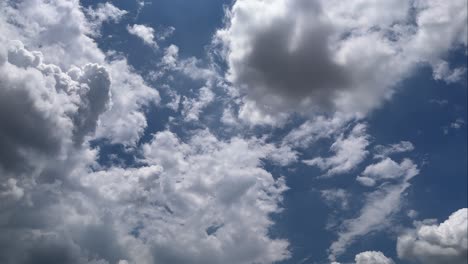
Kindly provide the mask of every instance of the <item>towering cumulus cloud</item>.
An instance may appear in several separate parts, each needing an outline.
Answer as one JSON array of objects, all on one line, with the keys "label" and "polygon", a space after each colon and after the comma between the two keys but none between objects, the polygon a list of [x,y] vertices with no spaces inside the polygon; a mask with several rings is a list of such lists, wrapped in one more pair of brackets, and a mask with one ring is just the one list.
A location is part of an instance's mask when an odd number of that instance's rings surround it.
[{"label": "towering cumulus cloud", "polygon": [[64,148],[73,141],[77,146],[82,143],[84,136],[95,131],[99,117],[107,108],[110,98],[110,78],[106,69],[96,64],[86,64],[82,68],[74,67],[68,72],[62,72],[59,66],[42,63],[42,53],[27,51],[20,41],[2,41],[2,45],[7,49],[0,72],[1,87],[0,94],[1,108],[0,121],[2,125],[0,129],[0,141],[2,145],[0,164],[3,170],[24,170],[34,163],[35,158],[50,155],[55,156],[63,154]]}]

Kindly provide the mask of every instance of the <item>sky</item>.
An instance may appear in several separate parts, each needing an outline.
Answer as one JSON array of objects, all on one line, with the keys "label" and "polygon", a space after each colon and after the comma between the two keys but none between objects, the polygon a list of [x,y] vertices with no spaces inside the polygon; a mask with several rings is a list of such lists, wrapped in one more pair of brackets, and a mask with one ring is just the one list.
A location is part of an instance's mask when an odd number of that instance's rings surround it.
[{"label": "sky", "polygon": [[0,264],[455,264],[468,262],[467,101],[468,8],[466,0],[202,0],[194,1],[172,0],[6,0],[0,2]]}]

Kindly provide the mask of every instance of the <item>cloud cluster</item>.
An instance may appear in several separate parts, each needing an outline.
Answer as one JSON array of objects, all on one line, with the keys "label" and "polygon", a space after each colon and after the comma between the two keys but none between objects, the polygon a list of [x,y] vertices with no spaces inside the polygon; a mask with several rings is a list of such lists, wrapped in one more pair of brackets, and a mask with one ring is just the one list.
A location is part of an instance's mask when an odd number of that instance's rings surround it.
[{"label": "cloud cluster", "polygon": [[397,248],[398,256],[403,259],[411,261],[415,263],[434,264],[441,264],[445,263],[462,264],[468,262],[468,236],[467,232],[468,226],[468,209],[464,208],[455,212],[445,221],[439,225],[425,221],[418,224],[415,230],[412,230],[398,237]]},{"label": "cloud cluster", "polygon": [[282,199],[282,194],[287,188],[283,177],[275,178],[260,166],[263,159],[275,160],[275,153],[280,151],[274,146],[255,139],[248,140],[235,138],[225,142],[219,140],[207,130],[196,131],[185,143],[171,131],[163,131],[155,134],[151,141],[141,147],[144,165],[137,168],[113,168],[97,171],[81,176],[80,180],[83,186],[87,188],[108,214],[120,235],[118,241],[125,244],[122,252],[127,252],[126,259],[131,263],[262,263],[266,264],[285,259],[289,256],[287,240],[269,238],[268,230],[272,224],[269,215],[282,210],[279,206]]},{"label": "cloud cluster", "polygon": [[227,14],[227,25],[216,33],[216,42],[221,44],[223,55],[228,65],[227,79],[235,85],[247,98],[246,102],[253,101],[258,109],[265,114],[296,111],[306,114],[337,111],[361,116],[381,105],[385,100],[391,97],[399,83],[414,72],[421,65],[429,65],[434,67],[434,78],[444,79],[450,82],[458,79],[464,69],[451,69],[444,60],[448,52],[461,46],[467,46],[466,9],[466,2],[462,0],[448,1],[433,0],[412,2],[397,0],[381,2],[356,0],[343,2],[335,1],[276,0],[267,2],[260,0],[237,0]]},{"label": "cloud cluster", "polygon": [[[78,1],[51,1],[30,0],[14,4],[2,2],[0,12],[0,109],[0,145],[0,198],[0,262],[8,264],[19,263],[80,264],[225,263],[272,263],[289,257],[288,241],[280,238],[272,238],[269,230],[273,224],[270,215],[281,211],[282,194],[287,188],[283,176],[270,174],[263,168],[265,159],[282,166],[297,160],[296,154],[291,148],[267,143],[261,139],[236,137],[228,140],[220,140],[207,130],[191,131],[184,140],[168,130],[156,133],[151,141],[141,146],[137,144],[145,131],[146,119],[144,109],[152,103],[159,103],[159,94],[144,81],[124,59],[104,54],[87,34],[94,32],[93,24],[87,21]],[[90,141],[97,139],[105,139],[114,144],[122,144],[133,149],[136,161],[131,167],[112,165],[105,167],[98,163],[99,148],[91,148]],[[196,117],[203,108],[202,101],[210,102],[211,89],[201,89],[200,97],[184,107]],[[195,78],[209,73],[198,68],[193,60],[184,60],[175,65]]]},{"label": "cloud cluster", "polygon": [[158,91],[148,86],[141,76],[134,72],[125,59],[108,57],[97,46],[94,40],[89,37],[95,30],[95,24],[87,20],[78,1],[58,1],[26,0],[14,4],[8,1],[1,3],[0,14],[0,29],[4,38],[12,40],[16,39],[21,41],[30,50],[36,50],[42,53],[44,64],[53,64],[65,72],[69,71],[75,66],[82,67],[87,64],[92,63],[97,64],[105,68],[113,81],[109,89],[113,98],[105,115],[112,115],[112,118],[106,117],[101,119],[98,125],[97,134],[101,137],[109,139],[115,143],[123,143],[127,145],[134,145],[142,134],[146,124],[146,119],[144,115],[144,108],[154,103],[158,103],[160,99]]}]

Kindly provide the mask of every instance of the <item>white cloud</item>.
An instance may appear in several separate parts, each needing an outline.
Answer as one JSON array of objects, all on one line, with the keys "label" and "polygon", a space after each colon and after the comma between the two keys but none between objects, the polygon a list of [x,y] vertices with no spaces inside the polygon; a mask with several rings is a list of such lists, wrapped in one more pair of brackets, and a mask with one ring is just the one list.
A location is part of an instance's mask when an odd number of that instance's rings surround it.
[{"label": "white cloud", "polygon": [[439,225],[435,224],[431,224],[423,222],[417,225],[415,230],[412,230],[398,237],[397,248],[398,256],[402,259],[408,260],[415,263],[434,264],[443,264],[447,263],[456,264],[465,264],[468,260],[468,233],[467,235],[468,224],[467,220],[468,214],[468,210],[464,208],[455,212],[445,221]]},{"label": "white cloud", "polygon": [[56,65],[63,72],[71,71],[76,65],[80,68],[87,64],[93,63],[105,68],[110,76],[111,82],[110,91],[112,98],[105,118],[98,124],[97,133],[99,137],[108,138],[113,142],[133,145],[146,127],[146,120],[143,109],[152,103],[159,103],[159,95],[157,91],[146,84],[141,76],[135,73],[124,59],[106,58],[105,54],[99,49],[93,39],[88,36],[93,30],[92,25],[86,20],[78,1],[55,1],[29,0],[13,5],[9,2],[3,2],[0,11],[0,28],[3,38],[10,39],[20,39],[29,50],[36,50],[42,53],[43,63]]},{"label": "white cloud", "polygon": [[387,145],[388,146],[379,145],[375,146],[374,150],[375,150],[374,158],[384,158],[397,153],[402,153],[412,151],[416,148],[414,146],[411,142],[407,141],[402,141],[400,142],[395,144]]},{"label": "white cloud", "polygon": [[271,174],[260,167],[261,160],[272,155],[277,149],[258,140],[246,140],[234,138],[226,142],[220,141],[207,131],[198,131],[185,143],[168,130],[155,134],[153,140],[142,147],[144,159],[148,166],[133,170],[115,168],[111,170],[93,173],[83,179],[86,186],[93,188],[106,199],[117,202],[117,206],[111,210],[120,216],[116,218],[129,231],[138,226],[139,237],[151,251],[154,262],[173,263],[270,263],[286,258],[289,254],[286,240],[268,238],[268,230],[272,223],[268,214],[280,211],[281,193],[287,189],[282,178],[274,179]]},{"label": "white cloud", "polygon": [[298,148],[306,148],[320,139],[325,138],[329,138],[334,135],[342,129],[350,120],[349,118],[340,115],[336,115],[328,118],[322,115],[318,115],[311,120],[305,122],[297,128],[294,129],[287,134],[283,140],[284,144],[291,145]]},{"label": "white cloud", "polygon": [[418,215],[419,214],[416,210],[412,209],[407,212],[407,216],[412,219],[415,219]]},{"label": "white cloud", "polygon": [[392,220],[392,216],[400,210],[403,195],[410,186],[410,180],[419,173],[419,172],[415,165],[410,166],[406,166],[407,171],[405,171],[402,178],[398,182],[393,184],[388,182],[382,185],[376,190],[366,195],[364,205],[361,209],[358,216],[355,218],[344,220],[340,227],[338,234],[338,239],[332,243],[329,249],[330,254],[329,256],[330,260],[335,260],[335,258],[345,252],[347,248],[359,238],[372,232],[380,230],[388,226]]},{"label": "white cloud", "polygon": [[369,144],[369,137],[366,133],[366,125],[362,124],[357,124],[352,130],[346,138],[342,133],[332,145],[331,150],[336,154],[333,156],[325,158],[319,157],[309,160],[303,160],[304,163],[310,166],[317,166],[322,170],[326,170],[325,176],[326,177],[349,172],[362,162],[369,152],[365,149]]},{"label": "white cloud", "polygon": [[8,41],[0,43],[8,48],[7,61],[0,65],[0,77],[2,84],[0,91],[2,113],[0,117],[2,125],[0,140],[2,144],[0,164],[7,169],[27,169],[29,165],[33,166],[38,164],[29,164],[28,160],[34,163],[43,156],[52,156],[59,157],[65,155],[71,144],[80,146],[87,134],[92,136],[98,124],[99,116],[107,110],[107,106],[110,100],[110,79],[109,74],[105,68],[96,64],[86,64],[81,68],[75,67],[68,72],[64,72],[56,65],[42,63],[42,53],[27,51],[20,41]]},{"label": "white cloud", "polygon": [[102,24],[106,22],[111,21],[115,23],[119,22],[128,12],[126,10],[122,10],[118,8],[109,2],[104,3],[100,3],[94,8],[89,7],[85,10],[86,14],[90,17],[91,22],[95,28],[96,31],[99,31]]},{"label": "white cloud", "polygon": [[199,89],[198,98],[190,98],[184,97],[182,103],[183,108],[182,113],[184,116],[185,120],[190,121],[199,121],[199,116],[203,109],[209,105],[215,98],[215,94],[207,87],[203,87]]},{"label": "white cloud", "polygon": [[177,65],[178,60],[178,56],[179,48],[175,45],[171,44],[167,49],[166,47],[162,61],[163,65],[164,65],[171,68],[175,68]]},{"label": "white cloud", "polygon": [[100,124],[97,130],[97,137],[110,139],[114,143],[120,143],[129,146],[134,146],[142,135],[147,125],[144,109],[149,106],[159,104],[160,100],[160,96],[158,91],[147,84],[142,77],[134,72],[125,59],[111,61],[107,66],[111,76],[113,85],[111,86],[112,100],[109,111],[105,112],[102,117]]},{"label": "white cloud", "polygon": [[382,252],[370,251],[365,251],[367,252],[363,252],[356,255],[355,260],[356,264],[394,264],[393,260],[389,258],[386,257]]},{"label": "white cloud", "polygon": [[320,193],[322,197],[325,201],[328,204],[334,206],[332,205],[338,204],[341,209],[347,209],[349,205],[350,193],[343,189],[329,189],[325,190],[321,190]]},{"label": "white cloud", "polygon": [[416,165],[409,159],[405,159],[399,164],[389,158],[385,158],[377,163],[367,166],[360,176],[357,177],[356,180],[363,185],[368,186],[374,186],[376,182],[379,182],[383,180],[405,178],[412,177],[418,174],[418,170]]},{"label": "white cloud", "polygon": [[450,125],[451,128],[458,129],[462,127],[465,123],[465,121],[463,119],[459,118],[457,119],[453,122]]},{"label": "white cloud", "polygon": [[434,77],[452,81],[460,76],[461,71],[457,69],[452,73],[440,68],[438,62],[443,61],[448,53],[457,47],[466,46],[467,32],[466,22],[467,16],[465,0],[448,1],[434,0],[412,2],[397,0],[393,0],[380,3],[368,0],[338,1],[316,1],[312,3],[302,0],[276,0],[267,2],[260,0],[236,0],[226,16],[226,27],[217,32],[215,42],[221,44],[224,57],[228,65],[227,79],[233,83],[248,100],[255,102],[258,109],[266,114],[290,113],[297,110],[305,115],[327,111],[337,111],[360,117],[381,105],[392,96],[397,85],[424,64],[434,66]]},{"label": "white cloud", "polygon": [[445,61],[439,61],[432,66],[433,68],[433,78],[436,80],[442,80],[449,84],[461,81],[466,75],[466,68],[461,67],[453,69],[449,69],[449,64]]},{"label": "white cloud", "polygon": [[271,114],[270,112],[266,112],[261,109],[257,107],[256,101],[245,100],[240,106],[238,113],[238,118],[246,124],[252,127],[256,125],[261,125],[265,126],[265,125],[274,127],[279,125],[280,126],[284,124],[287,120],[287,115],[279,113],[275,114]]},{"label": "white cloud", "polygon": [[151,27],[144,25],[135,24],[131,26],[127,26],[127,31],[131,34],[136,36],[142,40],[146,44],[157,49],[158,48],[158,44],[156,43],[155,38],[154,29]]},{"label": "white cloud", "polygon": [[[186,144],[169,131],[159,132],[151,142],[142,146],[143,159],[132,168],[119,167],[101,168],[96,162],[97,150],[88,149],[87,139],[98,125],[98,135],[122,142],[139,138],[145,119],[128,118],[140,113],[140,105],[147,102],[148,91],[142,78],[132,72],[125,60],[113,61],[103,66],[92,63],[63,72],[59,66],[43,63],[41,52],[29,52],[20,42],[2,42],[0,50],[0,71],[2,102],[0,140],[7,157],[0,159],[1,176],[6,178],[0,189],[2,198],[0,248],[0,258],[9,263],[33,263],[39,260],[48,263],[106,264],[121,262],[148,264],[157,262],[180,263],[270,263],[287,258],[289,254],[287,240],[269,238],[269,228],[273,225],[270,214],[281,211],[282,194],[287,188],[283,177],[275,178],[262,167],[263,160],[268,159],[282,165],[287,165],[296,160],[296,153],[286,146],[276,147],[261,140],[236,138],[223,142],[206,131],[194,132]],[[8,115],[11,111],[24,114]],[[126,135],[126,130],[137,134]],[[126,126],[119,122],[126,119]]]}]

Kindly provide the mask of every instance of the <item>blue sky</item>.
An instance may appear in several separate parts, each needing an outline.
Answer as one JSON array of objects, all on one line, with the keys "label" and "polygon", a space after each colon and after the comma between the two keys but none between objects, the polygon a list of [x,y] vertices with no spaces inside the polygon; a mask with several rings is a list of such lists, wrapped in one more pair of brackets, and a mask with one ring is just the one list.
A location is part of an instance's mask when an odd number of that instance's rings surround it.
[{"label": "blue sky", "polygon": [[395,0],[379,1],[237,0],[215,1],[150,0],[138,1],[23,0],[0,3],[0,143],[4,148],[0,152],[0,263],[155,264],[203,263],[360,264],[461,264],[467,262],[467,56],[467,1],[409,1]]}]

